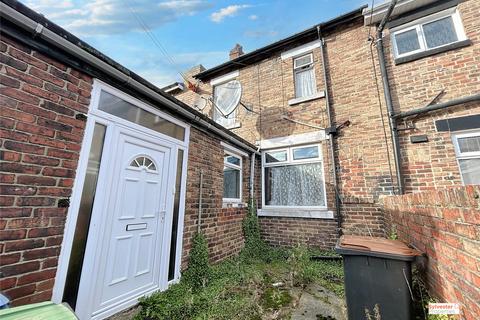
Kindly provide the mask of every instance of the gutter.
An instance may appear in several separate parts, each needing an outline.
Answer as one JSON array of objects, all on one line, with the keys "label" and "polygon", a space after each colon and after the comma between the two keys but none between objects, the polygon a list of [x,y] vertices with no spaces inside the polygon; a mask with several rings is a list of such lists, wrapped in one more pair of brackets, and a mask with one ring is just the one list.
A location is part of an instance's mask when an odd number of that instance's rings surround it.
[{"label": "gutter", "polygon": [[480,101],[480,94],[477,94],[469,96],[454,99],[449,101],[415,109],[408,111],[399,113],[393,116],[394,119],[401,119],[412,116],[416,116],[430,112],[443,109],[462,104],[471,102]]},{"label": "gutter", "polygon": [[384,95],[388,113],[394,155],[396,174],[399,194],[404,194],[404,184],[402,172],[402,165],[400,145],[398,130],[395,118],[394,119],[395,114],[393,104],[392,97],[389,84],[387,68],[386,67],[385,57],[383,43],[383,31],[385,26],[395,7],[397,0],[392,0],[385,15],[377,28],[377,50],[382,80]]},{"label": "gutter", "polygon": [[156,92],[145,85],[134,79],[128,71],[121,71],[57,34],[30,18],[19,12],[2,2],[0,5],[0,16],[29,32],[35,37],[40,38],[53,45],[61,49],[67,53],[77,58],[98,69],[107,75],[112,77],[127,86],[157,102],[177,113],[203,128],[211,131],[221,137],[242,148],[251,152],[257,152],[254,146],[251,146],[225,131],[191,111],[181,106],[177,103]]},{"label": "gutter", "polygon": [[318,37],[320,41],[320,48],[322,64],[322,70],[325,88],[325,101],[328,121],[329,131],[330,136],[329,143],[331,158],[333,169],[333,176],[335,196],[335,203],[337,222],[337,231],[339,236],[343,235],[342,225],[343,219],[341,212],[341,202],[338,188],[337,165],[335,155],[334,134],[331,129],[334,126],[331,112],[330,97],[329,93],[327,71],[325,53],[325,41],[321,33],[321,27],[317,25],[317,31]]},{"label": "gutter", "polygon": [[177,89],[179,89],[183,91],[185,88],[183,84],[178,82],[177,82],[173,84],[160,89],[167,93],[169,93]]},{"label": "gutter", "polygon": [[[366,26],[373,25],[380,22],[388,11],[389,7],[388,1],[383,3],[379,4],[372,8],[366,8],[363,10],[364,20],[364,25]],[[390,15],[398,16],[421,7],[437,2],[439,0],[398,0],[396,6]]]}]

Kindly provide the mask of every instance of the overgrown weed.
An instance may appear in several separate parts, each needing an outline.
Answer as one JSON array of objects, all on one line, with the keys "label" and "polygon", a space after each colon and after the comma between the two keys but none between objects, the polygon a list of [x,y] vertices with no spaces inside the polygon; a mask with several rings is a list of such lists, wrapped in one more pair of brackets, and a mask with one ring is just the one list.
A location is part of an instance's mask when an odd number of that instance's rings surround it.
[{"label": "overgrown weed", "polygon": [[332,255],[334,253],[308,249],[304,246],[298,246],[292,249],[272,248],[261,239],[254,203],[252,201],[243,223],[243,230],[245,238],[245,247],[239,255],[212,266],[208,265],[208,245],[204,236],[198,233],[194,238],[190,256],[189,267],[178,284],[171,285],[167,291],[155,293],[149,297],[140,299],[140,309],[134,319],[173,319],[177,320],[196,319],[260,319],[267,313],[279,314],[293,302],[289,290],[293,286],[303,287],[315,281],[343,297],[343,273],[341,261],[311,261],[311,255]]}]

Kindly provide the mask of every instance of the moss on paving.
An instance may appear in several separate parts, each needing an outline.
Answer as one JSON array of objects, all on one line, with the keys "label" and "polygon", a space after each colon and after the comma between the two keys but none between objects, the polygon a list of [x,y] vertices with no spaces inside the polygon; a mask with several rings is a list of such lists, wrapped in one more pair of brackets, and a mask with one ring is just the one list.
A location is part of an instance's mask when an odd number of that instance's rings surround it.
[{"label": "moss on paving", "polygon": [[266,288],[261,296],[261,306],[266,310],[277,310],[281,308],[289,305],[292,301],[292,297],[287,289],[281,289],[274,287]]},{"label": "moss on paving", "polygon": [[[317,283],[343,298],[343,270],[341,261],[310,261],[311,252],[304,248],[295,248],[290,250],[265,248],[261,256],[243,255],[230,259],[211,267],[209,279],[202,288],[193,290],[187,281],[183,280],[163,292],[157,292],[147,298],[141,299],[139,311],[134,319],[260,319],[264,318],[277,319],[281,318],[288,319],[295,302],[295,295],[291,293],[293,288],[302,288],[311,283]],[[318,255],[318,251],[312,254]]]}]

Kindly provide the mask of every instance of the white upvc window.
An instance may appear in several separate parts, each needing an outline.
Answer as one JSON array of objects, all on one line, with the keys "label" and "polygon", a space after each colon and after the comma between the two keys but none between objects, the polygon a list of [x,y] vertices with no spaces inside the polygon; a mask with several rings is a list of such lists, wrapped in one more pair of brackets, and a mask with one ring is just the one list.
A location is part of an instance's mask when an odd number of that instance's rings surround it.
[{"label": "white upvc window", "polygon": [[462,133],[455,134],[452,136],[458,163],[462,179],[464,185],[475,184],[480,184],[480,131],[476,131],[472,132]]},{"label": "white upvc window", "polygon": [[237,120],[237,112],[238,108],[225,117],[220,110],[216,107],[216,102],[218,98],[219,92],[226,91],[221,89],[227,89],[233,80],[218,84],[213,87],[213,99],[214,103],[213,112],[213,119],[214,121],[228,129],[234,128],[239,126]]},{"label": "white upvc window", "polygon": [[313,52],[296,58],[295,57],[293,61],[294,67],[294,74],[295,98],[306,98],[311,97],[317,94],[316,82],[315,75],[313,57]]},{"label": "white upvc window", "polygon": [[229,151],[225,151],[224,156],[223,181],[223,203],[232,202],[241,202],[242,196],[242,157]]},{"label": "white upvc window", "polygon": [[391,29],[391,36],[395,58],[400,58],[421,52],[427,51],[445,46],[462,41],[467,39],[463,27],[459,13],[455,8],[451,8],[408,23]]},{"label": "white upvc window", "polygon": [[322,153],[320,144],[307,145],[288,147],[265,151],[262,154],[262,168],[263,172],[262,183],[262,190],[263,208],[267,209],[271,208],[276,209],[288,208],[311,209],[326,209],[327,207]]}]

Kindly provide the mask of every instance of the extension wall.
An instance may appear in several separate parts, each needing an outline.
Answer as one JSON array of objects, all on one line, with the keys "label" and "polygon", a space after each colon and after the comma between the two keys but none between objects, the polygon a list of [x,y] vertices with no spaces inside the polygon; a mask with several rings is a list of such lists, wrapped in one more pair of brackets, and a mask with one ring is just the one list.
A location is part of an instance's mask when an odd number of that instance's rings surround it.
[{"label": "extension wall", "polygon": [[472,320],[480,318],[480,186],[468,186],[466,187],[454,187],[401,196],[385,197],[382,202],[385,215],[387,234],[395,230],[400,240],[404,241],[408,244],[412,244],[427,255],[425,267],[427,284],[432,295],[439,298],[440,302],[460,303],[464,319]]}]

